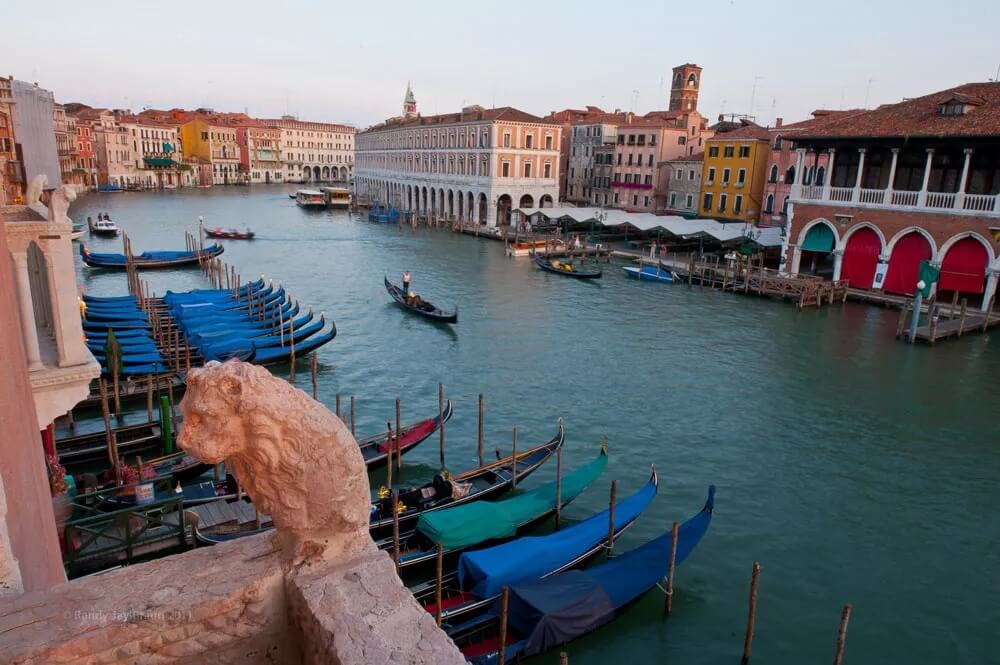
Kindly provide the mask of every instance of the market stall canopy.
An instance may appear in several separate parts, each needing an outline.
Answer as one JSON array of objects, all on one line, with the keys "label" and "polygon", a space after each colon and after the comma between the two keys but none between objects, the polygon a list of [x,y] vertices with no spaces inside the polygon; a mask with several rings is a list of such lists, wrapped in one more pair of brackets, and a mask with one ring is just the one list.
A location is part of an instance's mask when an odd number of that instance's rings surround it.
[{"label": "market stall canopy", "polygon": [[630,213],[623,210],[613,209],[562,207],[532,208],[515,208],[528,218],[538,215],[552,221],[569,220],[574,223],[593,223],[608,227],[628,225],[643,232],[660,231],[679,237],[686,238],[702,236],[711,238],[723,243],[746,238],[763,247],[776,247],[782,244],[781,231],[780,227],[759,227],[743,222],[722,222],[712,219],[691,219],[674,215],[656,215],[649,213]]}]

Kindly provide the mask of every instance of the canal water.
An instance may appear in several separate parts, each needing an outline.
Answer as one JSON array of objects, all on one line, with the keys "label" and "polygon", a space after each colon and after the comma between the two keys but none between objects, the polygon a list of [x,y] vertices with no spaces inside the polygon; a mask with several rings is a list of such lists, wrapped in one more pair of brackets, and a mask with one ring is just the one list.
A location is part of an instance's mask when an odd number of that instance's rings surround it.
[{"label": "canal water", "polygon": [[[732,665],[741,656],[751,564],[763,564],[753,662],[791,664],[830,662],[842,605],[852,603],[846,662],[977,664],[998,661],[1000,614],[1000,447],[997,410],[1000,343],[978,335],[928,348],[895,341],[896,312],[852,304],[800,312],[790,304],[703,289],[627,281],[613,264],[598,283],[583,283],[540,272],[526,259],[507,259],[500,243],[444,232],[373,225],[345,213],[298,210],[284,186],[83,195],[70,210],[76,222],[105,211],[130,235],[135,250],[183,248],[183,231],[196,233],[199,214],[208,226],[252,226],[255,241],[226,241],[224,258],[247,278],[261,274],[282,282],[295,297],[335,318],[339,335],[319,352],[321,398],[332,410],[336,394],[357,395],[358,435],[382,430],[400,396],[404,422],[435,414],[439,381],[457,407],[447,430],[446,465],[455,472],[476,465],[477,393],[485,394],[487,449],[509,451],[514,425],[522,448],[551,438],[562,416],[568,433],[563,467],[569,471],[596,455],[602,435],[610,442],[610,464],[604,476],[565,510],[568,519],[580,519],[606,507],[612,478],[622,498],[644,484],[654,463],[662,481],[657,500],[615,547],[625,551],[699,511],[711,483],[718,487],[717,508],[709,533],[693,556],[678,569],[673,617],[663,620],[663,593],[651,592],[610,625],[567,647],[572,665],[605,663],[624,656],[640,661]],[[382,285],[383,274],[397,280],[405,268],[413,273],[413,289],[436,304],[459,307],[459,324],[452,329],[414,318],[393,306]],[[436,436],[405,457],[403,481],[425,478],[439,466]],[[144,273],[156,292],[207,286],[198,270]],[[82,284],[95,294],[124,294],[124,275],[81,268]],[[555,476],[551,462],[524,483],[526,489]],[[84,239],[96,251],[120,251],[120,241]],[[308,390],[308,362],[301,362],[298,383]]]}]

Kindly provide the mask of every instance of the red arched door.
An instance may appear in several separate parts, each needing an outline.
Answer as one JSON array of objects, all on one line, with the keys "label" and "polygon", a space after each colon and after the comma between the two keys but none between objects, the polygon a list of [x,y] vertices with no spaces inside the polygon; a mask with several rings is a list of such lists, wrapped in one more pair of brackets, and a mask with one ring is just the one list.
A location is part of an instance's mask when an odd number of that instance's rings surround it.
[{"label": "red arched door", "polygon": [[949,248],[942,262],[938,289],[949,291],[958,291],[968,293],[983,293],[984,289],[985,273],[988,263],[989,257],[986,249],[982,243],[971,237],[964,237]]},{"label": "red arched door", "polygon": [[840,278],[849,282],[849,287],[868,289],[872,288],[874,278],[879,255],[882,249],[881,240],[876,232],[870,227],[863,227],[852,234],[848,240],[842,260],[842,266]]},{"label": "red arched door", "polygon": [[919,277],[919,268],[921,261],[930,260],[932,256],[932,249],[926,238],[919,233],[914,231],[900,238],[896,243],[891,254],[884,287],[885,292],[912,295]]}]

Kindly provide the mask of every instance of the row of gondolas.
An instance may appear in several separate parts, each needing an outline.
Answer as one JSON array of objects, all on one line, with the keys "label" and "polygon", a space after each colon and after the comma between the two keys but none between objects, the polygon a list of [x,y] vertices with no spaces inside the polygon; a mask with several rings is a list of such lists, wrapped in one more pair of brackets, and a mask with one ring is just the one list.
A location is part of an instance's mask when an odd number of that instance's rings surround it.
[{"label": "row of gondolas", "polygon": [[[118,353],[118,373],[127,376],[158,374],[181,369],[181,365],[236,357],[263,365],[291,360],[296,354],[300,357],[331,341],[336,335],[336,326],[332,322],[328,331],[324,313],[316,318],[312,310],[302,314],[299,303],[283,290],[261,279],[236,289],[204,289],[185,292],[168,292],[162,297],[141,303],[135,295],[111,296],[83,296],[83,326],[88,346],[109,374],[109,354]],[[108,348],[112,337],[118,351]],[[182,344],[184,351],[179,354],[177,346]]]},{"label": "row of gondolas", "polygon": [[[437,561],[439,544],[443,553],[441,616],[443,626],[472,663],[496,663],[500,649],[500,594],[509,588],[505,660],[535,655],[580,636],[613,619],[619,611],[656,586],[667,574],[673,537],[669,531],[632,550],[585,569],[579,567],[606,551],[610,535],[617,539],[644,511],[657,495],[658,479],[654,469],[644,486],[614,504],[613,519],[609,509],[545,535],[523,535],[573,500],[597,480],[609,463],[606,444],[590,462],[554,480],[522,492],[522,483],[564,446],[564,430],[560,420],[556,436],[542,444],[452,476],[444,470],[424,485],[397,489],[395,507],[392,493],[383,488],[372,492],[370,532],[378,547],[397,553],[400,576],[426,610],[437,615]],[[381,467],[430,437],[453,413],[452,403],[446,402],[441,414],[401,427],[399,437],[385,433],[358,440],[369,470]],[[209,469],[181,452],[172,458],[177,482],[184,482],[185,505],[224,500],[248,503],[228,481],[215,486],[202,475]],[[702,539],[711,523],[715,490],[710,486],[704,507],[679,526],[675,563],[682,564]],[[269,529],[269,517],[256,521],[196,526],[197,543],[209,546]],[[118,446],[124,456],[158,443],[148,431],[136,426],[135,446],[123,430]],[[84,448],[83,441],[60,441],[61,451]],[[398,540],[394,538],[394,522],[398,522]],[[515,486],[520,492],[504,498]],[[93,448],[101,448],[94,434]],[[156,471],[170,473],[168,465]]]}]

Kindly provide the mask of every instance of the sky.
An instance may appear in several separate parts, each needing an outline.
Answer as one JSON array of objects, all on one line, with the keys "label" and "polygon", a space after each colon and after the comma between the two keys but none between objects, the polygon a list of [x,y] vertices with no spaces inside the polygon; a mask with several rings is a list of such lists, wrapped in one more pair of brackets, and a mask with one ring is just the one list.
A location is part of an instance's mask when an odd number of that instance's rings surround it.
[{"label": "sky", "polygon": [[40,5],[24,0],[2,0],[0,14],[7,25],[0,40],[0,72],[54,91],[57,100],[113,108],[211,108],[269,118],[288,113],[306,120],[348,123],[363,128],[400,113],[407,81],[411,81],[421,114],[453,112],[466,105],[513,106],[534,114],[589,105],[641,112],[666,108],[672,66],[692,62],[704,67],[699,110],[711,119],[724,112],[753,114],[762,125],[806,119],[813,109],[873,107],[969,82],[995,78],[1000,70],[1000,3],[995,0],[952,0],[946,3],[917,0],[795,0],[700,0],[686,3],[638,0],[626,3],[580,1],[508,0],[498,3],[443,0],[356,2],[175,1],[170,3],[105,0],[97,4],[57,0]]}]

